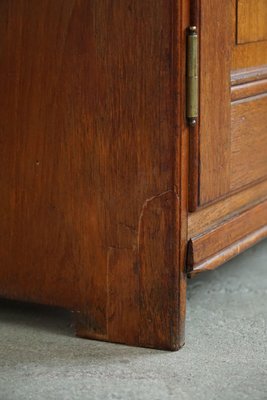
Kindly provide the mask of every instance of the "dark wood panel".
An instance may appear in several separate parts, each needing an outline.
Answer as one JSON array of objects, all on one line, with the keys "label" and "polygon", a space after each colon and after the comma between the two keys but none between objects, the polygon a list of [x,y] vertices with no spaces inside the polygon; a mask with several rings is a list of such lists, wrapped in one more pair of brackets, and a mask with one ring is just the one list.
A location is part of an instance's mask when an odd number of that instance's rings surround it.
[{"label": "dark wood panel", "polygon": [[[185,310],[185,281],[184,262],[186,243],[186,211],[188,138],[184,118],[185,91],[181,89],[185,74],[184,57],[178,59],[178,54],[185,54],[185,27],[188,23],[187,2],[142,0],[131,2],[102,0],[24,0],[19,1],[3,0],[0,4],[0,89],[2,94],[0,108],[0,183],[1,187],[0,228],[0,292],[2,296],[64,306],[76,310],[78,317],[78,335],[159,348],[177,349],[182,345]],[[157,283],[156,292],[151,289],[151,282]],[[154,221],[158,214],[160,226]]]}]

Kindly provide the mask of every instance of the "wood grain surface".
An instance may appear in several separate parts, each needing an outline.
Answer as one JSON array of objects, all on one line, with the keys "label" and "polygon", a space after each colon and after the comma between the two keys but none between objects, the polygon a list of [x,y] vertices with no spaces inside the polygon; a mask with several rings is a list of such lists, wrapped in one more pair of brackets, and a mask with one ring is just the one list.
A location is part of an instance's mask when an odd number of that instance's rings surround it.
[{"label": "wood grain surface", "polygon": [[231,116],[232,125],[231,146],[231,183],[230,185],[232,190],[246,186],[258,180],[267,179],[267,125],[267,91],[266,93],[245,99],[232,103]]},{"label": "wood grain surface", "polygon": [[[189,238],[189,267],[198,271],[213,267],[264,236],[267,216],[266,199],[266,62],[265,42],[236,45],[236,5],[234,1],[204,0],[135,0],[1,0],[0,7],[0,189],[0,295],[5,297],[65,307],[75,311],[78,336],[149,347],[176,350],[184,344],[187,242]],[[200,123],[189,132],[186,120],[186,35],[189,24],[196,25],[200,36]],[[188,206],[194,212],[188,216]]]},{"label": "wood grain surface", "polygon": [[263,180],[253,185],[250,185],[241,191],[238,190],[234,193],[207,207],[200,208],[195,212],[188,214],[188,239],[190,239],[201,234],[214,227],[221,224],[224,220],[235,217],[245,210],[261,202],[267,198],[267,180]]},{"label": "wood grain surface", "polygon": [[229,1],[223,2],[220,0],[207,0],[201,3],[201,22],[202,26],[200,47],[201,51],[200,68],[201,72],[200,85],[200,139],[200,158],[199,181],[199,205],[203,205],[215,200],[229,192],[230,173],[229,156],[231,137],[229,76],[231,68],[231,43],[232,25],[230,16],[231,14],[231,4]]},{"label": "wood grain surface", "polygon": [[239,44],[267,40],[267,4],[266,0],[237,0],[237,43]]},{"label": "wood grain surface", "polygon": [[231,89],[231,98],[232,102],[235,101],[248,98],[249,97],[256,96],[267,93],[267,79],[263,79],[261,80],[257,80],[253,82],[249,82],[244,84],[238,85],[233,86]]},{"label": "wood grain surface", "polygon": [[200,235],[193,237],[190,241],[188,249],[188,256],[187,263],[189,272],[195,269],[199,271],[214,268],[236,255],[243,249],[244,250],[261,239],[267,236],[267,200],[256,205],[234,217],[227,220]]},{"label": "wood grain surface", "polygon": [[185,33],[184,24],[188,24],[186,2],[167,1],[81,0],[5,0],[0,2],[0,86],[1,94],[0,169],[1,201],[0,256],[0,292],[2,296],[67,307],[77,311],[77,333],[81,336],[158,348],[178,349],[184,342],[183,328],[185,312],[185,279],[184,264],[186,243],[187,135],[183,108],[185,91],[180,91],[185,74],[184,57],[178,59],[178,54],[185,54]]},{"label": "wood grain surface", "polygon": [[262,80],[266,80],[267,78],[267,65],[258,65],[260,66],[255,66],[253,67],[235,70],[231,72],[231,82],[232,90],[234,89],[233,86],[238,85],[240,85],[246,83],[252,83],[252,82],[256,83],[256,81]]},{"label": "wood grain surface", "polygon": [[[258,42],[253,42],[249,46],[236,44],[236,28],[239,23],[237,16],[237,1],[219,2],[204,0],[198,8],[199,12],[200,30],[200,112],[199,125],[190,137],[190,154],[195,154],[190,159],[189,177],[190,191],[189,211],[194,212],[199,207],[205,207],[228,197],[237,190],[246,189],[247,185],[263,179],[266,175],[267,156],[265,131],[267,126],[265,118],[266,112],[266,71],[267,51],[263,51],[259,59]],[[262,3],[261,8],[267,7]]]},{"label": "wood grain surface", "polygon": [[[193,278],[199,274],[206,271],[212,270],[232,259],[232,258],[237,256],[249,248],[253,246],[259,242],[267,237],[267,227],[266,225],[251,233],[232,243],[227,247],[212,255],[208,258],[201,261],[197,264],[194,263],[192,271],[189,266],[188,278]],[[189,248],[189,255],[192,250],[192,245],[190,241]]]},{"label": "wood grain surface", "polygon": [[232,53],[231,58],[232,70],[258,67],[266,64],[267,44],[267,35],[266,37],[267,30],[266,26],[267,4],[266,0],[226,0],[232,3],[232,17],[228,17],[232,20]]}]

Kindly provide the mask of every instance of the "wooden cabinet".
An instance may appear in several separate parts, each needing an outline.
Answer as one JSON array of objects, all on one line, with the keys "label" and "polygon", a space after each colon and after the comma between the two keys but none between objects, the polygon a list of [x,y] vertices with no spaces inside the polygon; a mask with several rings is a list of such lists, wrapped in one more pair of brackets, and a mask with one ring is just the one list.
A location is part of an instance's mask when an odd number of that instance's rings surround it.
[{"label": "wooden cabinet", "polygon": [[265,236],[267,213],[267,205],[263,202],[266,196],[267,180],[267,42],[264,35],[264,23],[267,10],[267,2],[243,0],[221,2],[222,1],[202,1],[196,21],[200,28],[200,112],[199,123],[192,133],[191,142],[191,158],[199,160],[191,164],[190,179],[193,195],[190,199],[189,232],[190,239],[188,263],[191,273],[216,266],[248,246],[260,236]]},{"label": "wooden cabinet", "polygon": [[[127,2],[123,0],[1,0],[0,5],[0,86],[1,90],[0,147],[1,224],[0,229],[0,294],[4,297],[61,306],[75,311],[78,336],[143,346],[175,350],[182,346],[184,341],[186,278],[207,269],[214,268],[267,235],[267,42],[265,21],[267,1],[197,0],[139,0]],[[187,59],[187,38],[189,26],[196,26],[198,37],[199,116],[194,126],[190,126],[186,117]]]}]

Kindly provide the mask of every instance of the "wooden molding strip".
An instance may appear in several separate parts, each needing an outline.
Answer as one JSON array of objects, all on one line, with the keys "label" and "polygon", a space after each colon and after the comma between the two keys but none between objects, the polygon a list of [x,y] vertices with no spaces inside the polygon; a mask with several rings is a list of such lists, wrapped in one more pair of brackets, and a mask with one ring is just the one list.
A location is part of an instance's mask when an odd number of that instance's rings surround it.
[{"label": "wooden molding strip", "polygon": [[267,65],[262,65],[264,66],[250,68],[240,69],[232,72],[231,77],[231,85],[234,86],[246,83],[251,82],[267,79]]},{"label": "wooden molding strip", "polygon": [[260,203],[236,216],[209,230],[203,234],[197,236],[190,239],[188,246],[187,269],[192,276],[196,271],[200,272],[207,269],[213,269],[240,252],[244,250],[261,239],[267,236],[267,199],[264,202]]},{"label": "wooden molding strip", "polygon": [[214,269],[228,261],[232,258],[236,256],[249,248],[261,240],[267,237],[267,225],[258,230],[246,236],[238,241],[234,243],[230,246],[222,250],[218,253],[205,260],[194,266],[193,270],[188,273],[188,278],[192,278],[200,273],[205,271]]},{"label": "wooden molding strip", "polygon": [[212,227],[217,226],[222,223],[226,215],[231,218],[250,208],[252,204],[255,205],[265,200],[267,196],[267,179],[258,183],[219,201],[204,208],[200,208],[195,212],[189,213],[188,224],[188,239],[195,237],[205,232]]},{"label": "wooden molding strip", "polygon": [[262,94],[267,93],[267,79],[263,79],[258,81],[250,82],[239,85],[232,86],[231,93],[231,102],[246,98],[259,95]]}]

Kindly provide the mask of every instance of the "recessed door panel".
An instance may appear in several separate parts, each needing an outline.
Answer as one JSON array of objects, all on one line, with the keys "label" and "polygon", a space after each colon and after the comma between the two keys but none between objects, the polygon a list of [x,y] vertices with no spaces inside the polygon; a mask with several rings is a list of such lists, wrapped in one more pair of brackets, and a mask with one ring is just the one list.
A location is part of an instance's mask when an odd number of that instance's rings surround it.
[{"label": "recessed door panel", "polygon": [[[198,166],[199,186],[194,189],[198,191],[198,205],[206,205],[241,189],[267,178],[267,40],[265,40],[265,15],[267,15],[267,0],[246,0],[236,1],[206,0],[201,2],[200,53],[200,113],[198,138],[199,142],[199,162]],[[253,28],[256,23],[257,29]]]},{"label": "recessed door panel", "polygon": [[267,133],[266,129],[267,125],[267,94],[256,96],[234,101],[231,107],[231,157],[230,161],[231,167],[231,171],[230,190],[235,190],[243,187],[267,176]]}]

